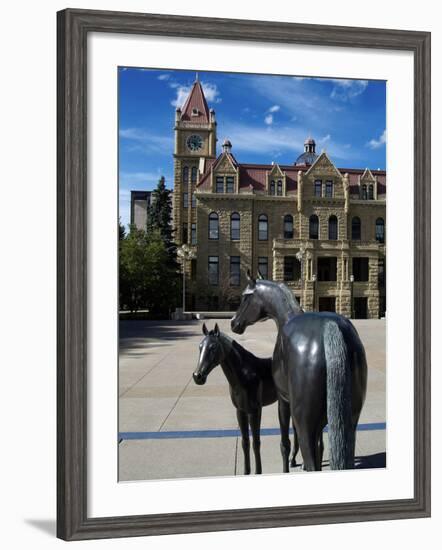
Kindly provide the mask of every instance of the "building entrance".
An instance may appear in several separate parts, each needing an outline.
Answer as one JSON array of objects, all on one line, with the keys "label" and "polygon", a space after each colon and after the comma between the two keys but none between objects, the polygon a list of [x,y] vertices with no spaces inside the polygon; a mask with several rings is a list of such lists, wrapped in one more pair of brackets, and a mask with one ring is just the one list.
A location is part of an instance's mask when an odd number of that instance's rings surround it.
[{"label": "building entrance", "polygon": [[319,297],[318,302],[318,309],[320,312],[324,311],[331,312],[336,312],[336,297]]},{"label": "building entrance", "polygon": [[367,319],[368,315],[368,299],[365,297],[355,297],[354,300],[354,318],[357,319]]}]

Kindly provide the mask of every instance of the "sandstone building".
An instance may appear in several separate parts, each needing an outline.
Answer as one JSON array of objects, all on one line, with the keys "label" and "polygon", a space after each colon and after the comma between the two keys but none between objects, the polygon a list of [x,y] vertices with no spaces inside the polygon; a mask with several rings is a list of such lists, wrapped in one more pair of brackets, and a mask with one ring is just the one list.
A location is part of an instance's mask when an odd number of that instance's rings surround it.
[{"label": "sandstone building", "polygon": [[232,152],[233,146],[227,139],[222,145],[222,152],[216,156],[216,113],[208,107],[201,84],[196,80],[182,109],[177,109],[175,116],[174,184],[174,220],[175,239],[178,245],[186,243],[195,251],[195,259],[186,262],[188,281],[187,310],[235,310],[246,282],[247,268],[255,274],[259,271],[265,278],[286,282],[305,310],[335,311],[343,315],[359,318],[376,318],[386,315],[385,289],[386,261],[385,250],[386,172],[379,170],[337,168],[325,152],[317,154],[313,138],[306,139],[302,153],[292,165],[239,163]]}]

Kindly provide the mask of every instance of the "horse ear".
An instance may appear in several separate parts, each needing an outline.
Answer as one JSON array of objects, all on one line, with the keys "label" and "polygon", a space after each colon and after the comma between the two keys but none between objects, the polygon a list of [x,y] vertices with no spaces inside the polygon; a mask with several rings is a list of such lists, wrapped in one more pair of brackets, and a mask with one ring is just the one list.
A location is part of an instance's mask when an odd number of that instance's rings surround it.
[{"label": "horse ear", "polygon": [[202,327],[202,331],[205,336],[209,335],[208,334],[208,330],[205,323],[203,323]]},{"label": "horse ear", "polygon": [[253,288],[255,286],[256,282],[256,280],[252,277],[249,268],[247,271],[247,279],[250,287]]},{"label": "horse ear", "polygon": [[265,279],[264,278],[260,271],[259,272],[259,268],[257,274],[257,279],[261,280]]},{"label": "horse ear", "polygon": [[214,329],[214,334],[217,338],[220,334],[220,332],[218,324],[216,322]]}]

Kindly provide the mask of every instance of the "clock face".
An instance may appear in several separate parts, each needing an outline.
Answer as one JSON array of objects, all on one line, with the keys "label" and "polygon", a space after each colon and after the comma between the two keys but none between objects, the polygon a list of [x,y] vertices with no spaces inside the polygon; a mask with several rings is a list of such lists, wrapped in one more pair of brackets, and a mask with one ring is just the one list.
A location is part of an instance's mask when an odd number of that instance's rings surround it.
[{"label": "clock face", "polygon": [[197,151],[201,149],[203,144],[203,141],[200,135],[194,134],[195,135],[190,135],[187,139],[186,143],[189,150],[193,151]]}]

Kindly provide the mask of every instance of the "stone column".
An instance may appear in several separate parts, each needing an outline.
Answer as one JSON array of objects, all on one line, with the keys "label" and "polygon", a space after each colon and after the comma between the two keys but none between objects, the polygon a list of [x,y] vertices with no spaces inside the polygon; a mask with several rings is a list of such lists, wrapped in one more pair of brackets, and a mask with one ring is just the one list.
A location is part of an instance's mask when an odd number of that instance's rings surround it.
[{"label": "stone column", "polygon": [[298,171],[297,178],[297,206],[298,212],[301,212],[302,210],[303,180],[303,175],[302,171]]}]

